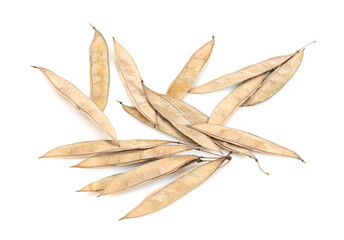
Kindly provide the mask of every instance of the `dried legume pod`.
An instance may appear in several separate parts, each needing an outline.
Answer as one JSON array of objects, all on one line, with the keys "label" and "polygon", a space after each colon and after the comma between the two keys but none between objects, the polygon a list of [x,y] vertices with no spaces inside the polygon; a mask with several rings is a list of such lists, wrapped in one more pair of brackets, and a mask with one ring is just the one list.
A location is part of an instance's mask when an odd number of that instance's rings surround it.
[{"label": "dried legume pod", "polygon": [[90,84],[91,92],[90,97],[93,102],[103,111],[107,105],[109,92],[110,75],[109,66],[109,60],[108,47],[105,40],[103,36],[96,28],[91,25],[95,31],[94,37],[91,43],[89,50],[90,72]]},{"label": "dried legume pod", "polygon": [[133,102],[135,106],[140,112],[146,118],[156,126],[156,113],[147,100],[145,96],[143,91],[141,82],[142,78],[137,68],[136,64],[131,56],[123,46],[118,43],[115,39],[113,39],[115,52],[115,60],[118,71],[124,85],[126,89],[128,94]]},{"label": "dried legume pod", "polygon": [[184,97],[189,90],[194,81],[202,69],[205,63],[206,63],[210,56],[215,42],[212,36],[212,40],[208,42],[195,52],[190,58],[190,59],[176,78],[170,85],[165,95],[168,95],[180,99]]},{"label": "dried legume pod", "polygon": [[163,140],[154,140],[137,139],[133,140],[119,140],[118,142],[120,146],[114,145],[113,141],[107,140],[101,140],[80,142],[64,145],[51,150],[39,158],[81,158],[88,157],[103,153],[107,153],[124,151],[142,149],[146,149],[151,148],[170,143],[173,143],[173,141]]},{"label": "dried legume pod", "polygon": [[199,94],[212,92],[217,90],[224,89],[242,82],[262,74],[276,68],[291,58],[295,54],[290,54],[288,55],[275,57],[253,65],[251,65],[235,72],[227,75],[222,76],[216,79],[210,81],[204,84],[194,88],[189,91],[191,93]]},{"label": "dried legume pod", "polygon": [[120,165],[124,165],[142,162],[144,161],[153,160],[166,157],[182,152],[192,150],[193,148],[187,146],[175,145],[169,145],[165,146],[160,146],[155,148],[125,152],[111,153],[106,155],[102,155],[89,158],[85,160],[74,166],[80,168],[100,168],[110,166]]},{"label": "dried legume pod", "polygon": [[243,131],[214,124],[205,123],[201,124],[197,124],[192,126],[191,127],[212,137],[250,150],[269,154],[276,155],[286,156],[299,159],[303,162],[303,160],[299,155],[292,151],[288,149],[276,144],[272,142],[249,133]]},{"label": "dried legume pod", "polygon": [[54,73],[47,69],[40,67],[33,66],[37,68],[43,72],[43,73],[60,94],[72,102],[72,104],[78,108],[82,112],[87,116],[97,125],[103,129],[113,140],[115,145],[118,145],[117,136],[116,138],[116,133],[111,123],[107,117],[96,104],[92,101],[86,96],[70,82],[60,77]]},{"label": "dried legume pod", "polygon": [[148,214],[156,212],[166,207],[197,187],[210,177],[219,167],[223,163],[224,159],[219,159],[202,165],[192,169],[182,175],[172,182],[157,190],[153,192],[144,199],[141,203],[122,218],[120,220],[124,219],[140,217]]},{"label": "dried legume pod", "polygon": [[176,156],[165,158],[147,163],[142,165],[138,167],[115,177],[109,181],[104,189],[100,195],[100,196],[104,195],[113,194],[127,190],[140,185],[163,177],[173,173],[180,170],[186,166],[199,159],[199,156],[193,155],[184,155]]},{"label": "dried legume pod", "polygon": [[304,49],[296,53],[293,57],[283,64],[273,72],[264,80],[262,84],[259,88],[247,101],[244,105],[247,106],[251,106],[265,101],[270,98],[275,94],[291,79],[298,69],[302,61],[304,53]]}]

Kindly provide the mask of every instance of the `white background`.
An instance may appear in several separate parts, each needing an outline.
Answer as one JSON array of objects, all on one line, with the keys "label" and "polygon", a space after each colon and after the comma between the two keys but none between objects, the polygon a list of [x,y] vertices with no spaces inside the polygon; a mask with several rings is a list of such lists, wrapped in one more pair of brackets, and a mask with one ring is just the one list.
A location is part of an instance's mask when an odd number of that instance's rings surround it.
[{"label": "white background", "polygon": [[[344,172],[343,153],[343,54],[344,46],[343,27],[344,17],[340,1],[135,1],[2,1],[0,5],[1,38],[0,42],[1,94],[1,158],[0,239],[181,239],[343,239],[344,198],[343,194]],[[135,206],[150,192],[174,179],[176,175],[112,196],[98,198],[93,194],[74,192],[92,181],[130,168],[122,167],[90,170],[69,168],[79,160],[49,159],[37,159],[41,155],[53,148],[64,144],[88,140],[107,139],[106,135],[86,117],[55,91],[41,73],[29,66],[36,65],[48,68],[72,82],[85,93],[89,94],[88,59],[88,48],[94,33],[88,22],[99,28],[109,43],[111,62],[111,88],[109,102],[105,111],[115,126],[119,139],[159,138],[172,139],[140,123],[125,113],[115,99],[131,104],[114,66],[112,40],[113,35],[133,56],[146,83],[152,89],[163,93],[194,51],[215,35],[216,41],[212,56],[195,83],[199,85],[219,76],[271,57],[291,53],[313,40],[318,42],[307,48],[302,64],[297,73],[277,95],[260,105],[239,109],[226,125],[254,133],[294,150],[304,158],[308,165],[294,159],[257,154],[263,168],[271,173],[269,177],[260,172],[252,159],[235,155],[230,164],[220,170],[203,185],[162,211],[137,219],[117,221]],[[184,99],[208,114],[229,91],[229,89],[205,95],[189,95]]]}]

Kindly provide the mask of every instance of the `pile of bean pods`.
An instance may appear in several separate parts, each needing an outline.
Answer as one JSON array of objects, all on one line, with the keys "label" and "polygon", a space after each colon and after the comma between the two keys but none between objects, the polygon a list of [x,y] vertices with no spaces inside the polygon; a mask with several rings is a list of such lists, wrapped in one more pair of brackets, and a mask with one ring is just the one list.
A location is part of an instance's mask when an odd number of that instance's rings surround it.
[{"label": "pile of bean pods", "polygon": [[[33,66],[42,72],[60,94],[66,98],[83,113],[91,119],[93,123],[105,131],[111,139],[79,142],[58,147],[47,152],[40,158],[86,158],[74,167],[82,168],[101,168],[112,166],[143,163],[129,171],[109,176],[91,183],[78,191],[81,192],[96,192],[100,195],[115,194],[180,171],[185,168],[189,169],[170,183],[149,194],[142,202],[121,219],[133,218],[143,216],[161,210],[198,186],[211,176],[216,170],[225,165],[232,159],[232,154],[242,154],[255,160],[260,168],[258,160],[253,152],[285,156],[298,159],[304,162],[298,154],[286,148],[265,139],[244,131],[224,126],[225,122],[233,115],[238,108],[245,106],[252,106],[265,101],[278,92],[292,77],[300,66],[304,54],[305,46],[293,53],[272,58],[217,78],[197,87],[190,88],[210,56],[215,42],[214,37],[195,52],[168,88],[165,94],[158,93],[150,89],[143,81],[134,60],[125,48],[117,41],[113,39],[116,66],[120,77],[134,106],[127,106],[120,102],[124,110],[133,117],[150,126],[169,135],[178,140],[152,140],[148,139],[118,140],[114,127],[104,112],[108,101],[110,77],[108,46],[102,34],[92,26],[95,31],[94,37],[89,48],[90,70],[90,98],[71,83],[47,69],[41,67]],[[182,100],[187,93],[198,94],[203,94],[231,87],[236,86],[226,97],[221,100],[209,116]],[[198,150],[196,155],[184,154],[192,150]]]}]

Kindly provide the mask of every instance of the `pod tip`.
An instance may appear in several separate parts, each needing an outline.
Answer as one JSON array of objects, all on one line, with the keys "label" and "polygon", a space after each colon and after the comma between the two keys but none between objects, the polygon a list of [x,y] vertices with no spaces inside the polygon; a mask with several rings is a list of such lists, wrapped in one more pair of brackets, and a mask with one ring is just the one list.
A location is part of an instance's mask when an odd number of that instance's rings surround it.
[{"label": "pod tip", "polygon": [[127,219],[127,215],[129,214],[126,214],[126,215],[119,219],[119,221],[126,219]]},{"label": "pod tip", "polygon": [[96,32],[96,28],[90,23],[89,24]]},{"label": "pod tip", "polygon": [[303,159],[298,155],[297,154],[297,159],[298,159],[302,162],[306,164],[305,160]]}]

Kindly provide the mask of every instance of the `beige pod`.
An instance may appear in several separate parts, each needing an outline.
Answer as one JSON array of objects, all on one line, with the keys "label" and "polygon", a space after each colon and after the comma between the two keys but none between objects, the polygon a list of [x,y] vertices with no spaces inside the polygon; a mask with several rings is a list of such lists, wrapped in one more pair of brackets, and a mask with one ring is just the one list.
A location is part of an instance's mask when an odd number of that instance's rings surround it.
[{"label": "beige pod", "polygon": [[282,65],[268,76],[264,81],[262,85],[256,92],[255,94],[250,97],[244,105],[247,106],[251,106],[265,101],[270,98],[275,94],[291,79],[298,69],[301,64],[304,54],[304,48],[296,53],[293,57]]},{"label": "beige pod", "polygon": [[141,83],[142,79],[135,62],[127,50],[113,38],[115,54],[115,62],[120,76],[129,96],[133,102],[138,111],[147,119],[155,125],[156,125],[156,115],[155,111],[151,106],[148,101],[143,91]]},{"label": "beige pod", "polygon": [[253,151],[260,152],[268,154],[285,156],[295,158],[303,161],[299,155],[292,151],[286,148],[267,140],[247,132],[214,124],[205,123],[201,124],[196,124],[191,127],[207,135],[220,140],[231,143],[231,144],[248,149]]},{"label": "beige pod", "polygon": [[174,202],[189,192],[197,187],[210,177],[220,166],[223,163],[224,159],[219,159],[199,166],[190,170],[179,177],[175,180],[150,194],[136,207],[127,214],[119,220],[139,217],[156,212],[166,207]]},{"label": "beige pod", "polygon": [[89,48],[90,76],[90,91],[91,89],[90,96],[91,100],[103,111],[107,105],[109,93],[110,76],[109,63],[109,58],[108,47],[105,40],[103,36],[96,28],[91,25],[95,31],[94,36]]},{"label": "beige pod", "polygon": [[147,161],[166,157],[182,152],[192,150],[193,148],[187,146],[177,145],[168,145],[147,149],[125,152],[111,153],[109,154],[92,157],[85,160],[74,166],[80,168],[100,168],[109,166],[122,165],[132,164]]},{"label": "beige pod", "polygon": [[80,111],[90,118],[93,122],[105,131],[113,140],[114,144],[118,146],[118,142],[115,130],[107,117],[96,104],[92,101],[70,82],[62,78],[51,71],[42,67],[38,67],[34,66],[34,68],[37,68],[42,71],[49,81],[61,95],[70,100],[73,105],[77,107]]},{"label": "beige pod", "polygon": [[193,155],[181,155],[179,156],[174,156],[153,161],[149,162],[122,174],[108,182],[106,186],[102,192],[99,196],[118,193],[132,188],[148,182],[153,181],[173,173],[180,170],[195,161],[199,159],[199,156]]},{"label": "beige pod", "polygon": [[170,85],[166,93],[166,95],[174,97],[178,99],[182,99],[186,94],[202,69],[205,64],[209,58],[211,54],[215,41],[213,36],[211,41],[210,41],[205,44],[194,53],[190,58],[188,62],[181,71],[175,79]]},{"label": "beige pod", "polygon": [[198,94],[211,92],[223,89],[235,85],[252,78],[267,72],[279,66],[291,58],[295,54],[290,54],[288,55],[275,57],[253,65],[248,66],[233,73],[227,74],[215,79],[208,82],[192,89],[188,92]]},{"label": "beige pod", "polygon": [[106,153],[126,151],[130,150],[143,149],[151,148],[170,143],[174,143],[172,141],[164,140],[153,140],[137,139],[132,140],[118,140],[120,146],[113,145],[113,141],[107,140],[100,140],[80,142],[64,145],[51,150],[39,158],[80,158],[92,156],[99,154]]}]

